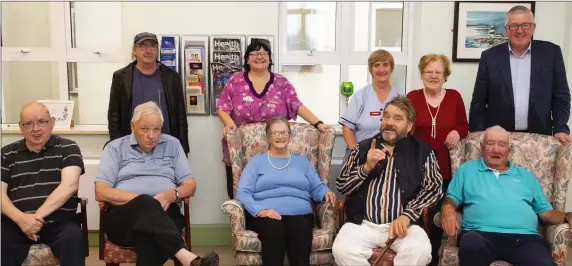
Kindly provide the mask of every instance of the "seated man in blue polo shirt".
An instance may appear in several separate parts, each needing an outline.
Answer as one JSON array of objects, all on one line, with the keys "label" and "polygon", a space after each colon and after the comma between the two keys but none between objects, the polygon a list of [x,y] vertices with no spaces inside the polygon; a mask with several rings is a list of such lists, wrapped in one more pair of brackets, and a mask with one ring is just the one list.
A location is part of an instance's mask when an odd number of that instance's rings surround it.
[{"label": "seated man in blue polo shirt", "polygon": [[483,158],[466,162],[460,166],[450,184],[442,208],[442,222],[445,233],[450,237],[455,237],[458,221],[455,212],[462,207],[463,217],[459,239],[459,258],[461,266],[488,266],[495,260],[503,260],[517,266],[525,265],[536,266],[555,265],[547,244],[538,233],[538,217],[547,224],[560,224],[566,221],[572,229],[572,217],[570,213],[554,210],[546,198],[536,177],[524,168],[513,164],[508,158],[510,153],[510,142],[508,132],[499,126],[493,126],[485,131],[481,143]]},{"label": "seated man in blue polo shirt", "polygon": [[160,134],[163,123],[163,116],[157,104],[153,102],[148,102],[135,107],[131,124],[132,134],[111,141],[106,147],[100,161],[99,169],[95,182],[95,199],[108,204],[103,223],[109,241],[119,246],[134,247],[137,258],[137,265],[163,265],[168,258],[177,258],[184,266],[217,266],[220,261],[216,253],[210,252],[202,258],[186,250],[181,231],[184,225],[184,219],[176,202],[182,198],[195,195],[196,185],[184,151],[179,141],[175,138],[166,134]]}]

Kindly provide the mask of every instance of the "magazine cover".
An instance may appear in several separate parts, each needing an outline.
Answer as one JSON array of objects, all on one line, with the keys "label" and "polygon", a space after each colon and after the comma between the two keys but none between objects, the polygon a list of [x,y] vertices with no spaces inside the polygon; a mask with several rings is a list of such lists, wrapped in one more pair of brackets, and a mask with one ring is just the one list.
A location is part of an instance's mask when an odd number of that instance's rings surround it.
[{"label": "magazine cover", "polygon": [[206,110],[205,94],[206,95],[203,64],[204,60],[204,47],[194,46],[185,47],[185,82],[188,105],[188,112],[197,113],[204,113]]},{"label": "magazine cover", "polygon": [[242,60],[241,43],[241,39],[237,38],[213,38],[212,45],[213,52],[212,53],[211,63],[212,83],[215,100],[215,106],[227,81],[233,73],[241,71],[243,63]]},{"label": "magazine cover", "polygon": [[160,61],[162,64],[176,71],[178,71],[176,61],[177,61],[176,42],[175,37],[173,36],[162,36],[161,38]]}]

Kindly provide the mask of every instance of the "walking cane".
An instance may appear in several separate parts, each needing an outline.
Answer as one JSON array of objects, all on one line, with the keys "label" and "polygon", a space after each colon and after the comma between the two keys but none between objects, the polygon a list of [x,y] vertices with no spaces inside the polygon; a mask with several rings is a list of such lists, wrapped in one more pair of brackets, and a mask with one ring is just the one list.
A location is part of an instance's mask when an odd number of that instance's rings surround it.
[{"label": "walking cane", "polygon": [[390,248],[393,243],[397,238],[397,237],[392,239],[388,239],[385,243],[386,245],[382,251],[379,257],[376,259],[372,265],[375,266],[380,261],[383,256]]}]

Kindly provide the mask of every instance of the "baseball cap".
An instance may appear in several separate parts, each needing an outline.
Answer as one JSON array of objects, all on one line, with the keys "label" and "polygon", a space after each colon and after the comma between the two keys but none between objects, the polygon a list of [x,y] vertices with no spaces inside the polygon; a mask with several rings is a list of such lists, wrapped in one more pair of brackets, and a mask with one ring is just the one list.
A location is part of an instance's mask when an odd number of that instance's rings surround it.
[{"label": "baseball cap", "polygon": [[138,44],[146,40],[152,40],[158,43],[158,40],[156,35],[148,32],[143,32],[138,34],[137,34],[134,39],[134,44]]}]

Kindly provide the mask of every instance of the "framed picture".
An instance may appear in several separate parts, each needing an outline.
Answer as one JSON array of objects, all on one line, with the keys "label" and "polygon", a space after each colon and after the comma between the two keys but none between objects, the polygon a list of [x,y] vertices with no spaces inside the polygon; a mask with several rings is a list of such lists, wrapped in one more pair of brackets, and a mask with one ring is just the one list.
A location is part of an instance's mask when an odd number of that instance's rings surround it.
[{"label": "framed picture", "polygon": [[52,100],[37,100],[42,103],[47,107],[49,111],[51,116],[55,118],[55,124],[54,128],[59,129],[70,129],[73,114],[74,106],[74,101]]},{"label": "framed picture", "polygon": [[518,5],[527,6],[534,14],[535,8],[535,1],[516,1],[512,2],[504,1],[487,2],[465,1],[456,1],[454,11],[453,48],[453,54],[452,58],[453,62],[479,62],[481,54],[484,50],[508,41],[505,31],[505,21],[507,16],[507,12],[513,7]]}]

